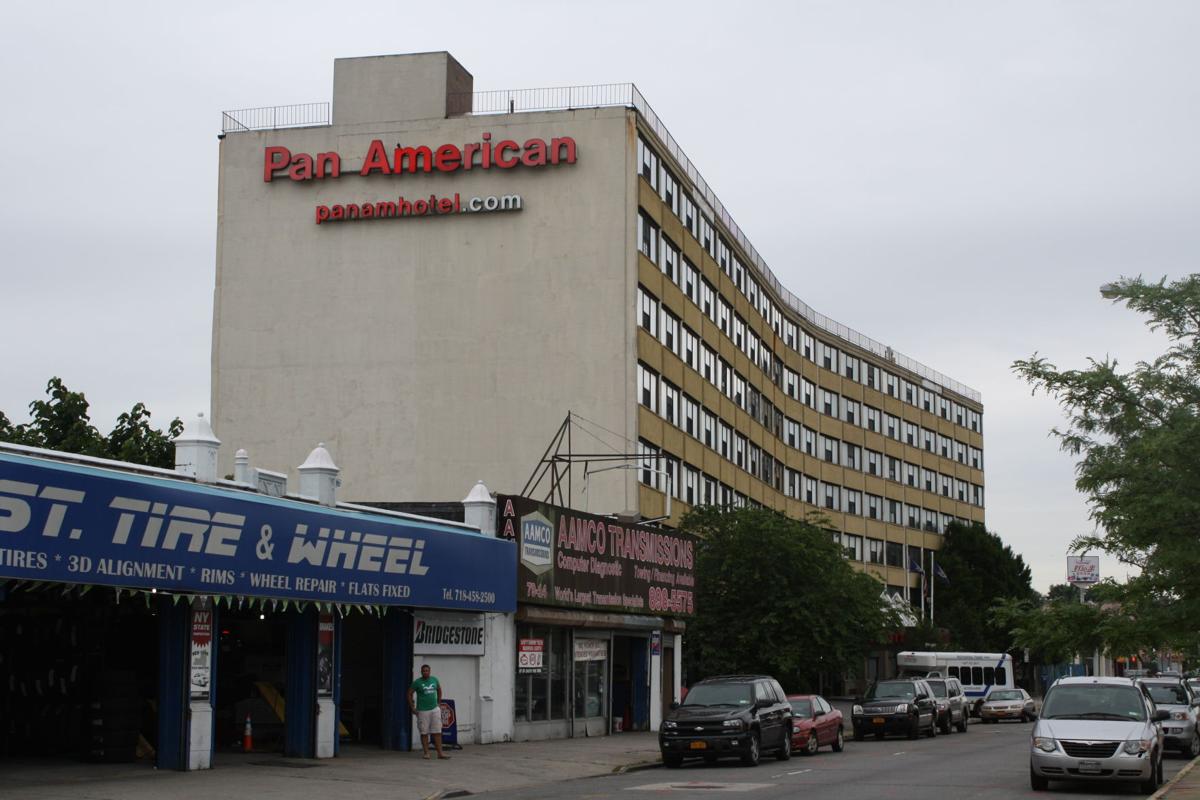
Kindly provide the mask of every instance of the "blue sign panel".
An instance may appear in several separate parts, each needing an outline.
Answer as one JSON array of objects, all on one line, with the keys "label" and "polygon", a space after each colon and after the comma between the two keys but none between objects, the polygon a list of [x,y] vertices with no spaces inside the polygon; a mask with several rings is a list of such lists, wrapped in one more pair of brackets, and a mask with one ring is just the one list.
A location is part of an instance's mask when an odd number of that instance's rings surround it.
[{"label": "blue sign panel", "polygon": [[506,612],[515,611],[516,545],[432,521],[346,511],[238,491],[0,452],[0,577],[203,593],[380,605],[396,605]]}]

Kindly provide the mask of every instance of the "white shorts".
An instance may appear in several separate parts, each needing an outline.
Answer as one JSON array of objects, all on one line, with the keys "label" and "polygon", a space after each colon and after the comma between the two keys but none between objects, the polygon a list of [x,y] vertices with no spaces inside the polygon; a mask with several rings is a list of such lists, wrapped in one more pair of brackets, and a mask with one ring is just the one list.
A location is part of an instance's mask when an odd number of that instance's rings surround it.
[{"label": "white shorts", "polygon": [[416,711],[419,735],[439,734],[442,732],[442,712],[440,707],[427,711]]}]

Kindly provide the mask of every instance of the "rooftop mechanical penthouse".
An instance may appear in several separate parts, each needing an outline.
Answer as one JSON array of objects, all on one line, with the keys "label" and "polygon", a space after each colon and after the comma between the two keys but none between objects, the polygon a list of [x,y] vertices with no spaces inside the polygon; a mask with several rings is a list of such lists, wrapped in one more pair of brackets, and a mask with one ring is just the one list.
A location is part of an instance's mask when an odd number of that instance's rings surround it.
[{"label": "rooftop mechanical penthouse", "polygon": [[221,145],[212,383],[215,426],[220,438],[241,442],[261,463],[294,464],[314,440],[356,455],[342,476],[344,497],[363,502],[458,500],[464,474],[501,493],[519,494],[568,415],[571,449],[612,457],[608,466],[571,481],[560,504],[599,514],[624,512],[674,526],[690,506],[707,503],[762,504],[799,516],[819,508],[852,559],[900,595],[918,582],[905,567],[939,545],[947,523],[984,518],[982,406],[978,392],[810,308],[781,284],[643,96],[630,84],[475,93],[472,76],[446,52],[336,60],[332,103],[225,112]]}]

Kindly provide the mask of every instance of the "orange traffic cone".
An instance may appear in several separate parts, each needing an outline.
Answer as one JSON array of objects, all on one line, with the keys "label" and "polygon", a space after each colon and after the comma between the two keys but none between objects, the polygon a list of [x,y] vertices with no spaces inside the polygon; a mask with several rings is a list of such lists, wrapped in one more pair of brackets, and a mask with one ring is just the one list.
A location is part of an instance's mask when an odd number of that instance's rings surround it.
[{"label": "orange traffic cone", "polygon": [[249,753],[253,752],[251,714],[246,714],[243,736],[243,752]]}]

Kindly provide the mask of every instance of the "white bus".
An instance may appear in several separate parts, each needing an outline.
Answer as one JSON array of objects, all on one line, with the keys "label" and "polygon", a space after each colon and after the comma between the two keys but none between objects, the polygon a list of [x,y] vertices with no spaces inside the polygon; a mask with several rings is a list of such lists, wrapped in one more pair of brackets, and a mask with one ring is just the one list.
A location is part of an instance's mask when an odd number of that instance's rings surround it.
[{"label": "white bus", "polygon": [[934,652],[903,651],[897,654],[897,664],[900,674],[924,677],[955,677],[962,684],[965,694],[973,700],[981,700],[994,688],[1014,688],[1012,657],[1005,653]]}]

